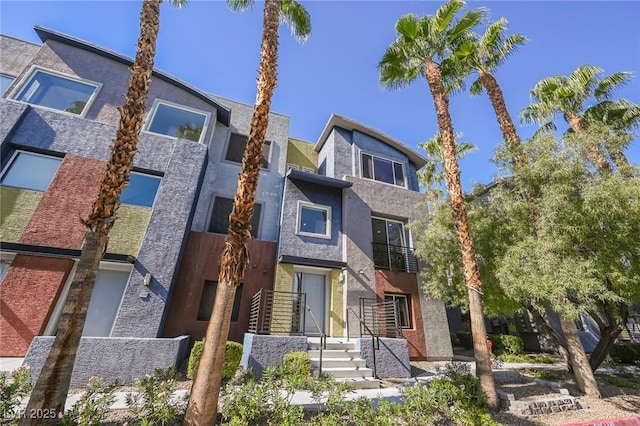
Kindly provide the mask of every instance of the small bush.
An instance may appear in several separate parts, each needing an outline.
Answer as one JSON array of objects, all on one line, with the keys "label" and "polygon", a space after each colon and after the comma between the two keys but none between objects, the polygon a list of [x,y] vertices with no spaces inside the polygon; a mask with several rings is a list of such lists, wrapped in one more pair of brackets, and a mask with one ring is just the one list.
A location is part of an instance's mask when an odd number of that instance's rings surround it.
[{"label": "small bush", "polygon": [[640,344],[629,342],[624,342],[612,346],[609,354],[610,358],[616,363],[625,364],[631,364],[631,365],[640,363]]},{"label": "small bush", "polygon": [[19,412],[19,407],[22,400],[30,391],[33,385],[30,382],[30,374],[29,367],[25,366],[16,369],[9,374],[0,371],[0,419],[18,418]]},{"label": "small bush", "polygon": [[453,347],[457,347],[461,345],[460,344],[458,337],[456,333],[450,333],[450,335],[451,343]]},{"label": "small bush", "polygon": [[498,352],[517,355],[524,353],[524,345],[523,341],[519,336],[511,335],[495,335],[490,337],[494,345],[494,349]]},{"label": "small bush", "polygon": [[299,351],[297,352],[291,352],[284,355],[283,360],[283,367],[286,372],[297,373],[306,376],[311,374],[312,368],[311,361],[308,352],[304,351]]},{"label": "small bush", "polygon": [[181,403],[172,397],[177,376],[177,371],[173,367],[166,370],[156,369],[153,373],[140,380],[135,383],[135,387],[136,393],[130,393],[126,395],[126,405],[134,417],[139,420],[141,426],[164,425],[172,421],[177,418]]},{"label": "small bush", "polygon": [[460,346],[462,346],[465,350],[469,350],[473,348],[473,343],[471,335],[469,332],[457,332],[456,334],[457,340]]},{"label": "small bush", "polygon": [[[228,380],[234,377],[240,363],[242,355],[242,344],[227,340],[226,345],[223,368],[223,378]],[[187,378],[194,380],[204,348],[204,339],[195,342],[190,354],[187,370]]]},{"label": "small bush", "polygon": [[62,426],[95,426],[100,425],[107,411],[115,400],[115,388],[119,385],[116,383],[107,385],[100,379],[95,377],[90,379],[89,384],[89,388],[73,406],[70,410],[65,413],[61,420]]}]

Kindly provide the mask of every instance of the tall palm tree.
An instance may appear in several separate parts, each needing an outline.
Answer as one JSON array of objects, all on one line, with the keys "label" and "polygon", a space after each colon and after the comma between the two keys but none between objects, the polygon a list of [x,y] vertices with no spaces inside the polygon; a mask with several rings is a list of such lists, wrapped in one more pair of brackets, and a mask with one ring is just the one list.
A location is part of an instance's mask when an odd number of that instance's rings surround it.
[{"label": "tall palm tree", "polygon": [[[599,75],[604,71],[600,68],[589,65],[580,65],[569,76],[559,75],[546,78],[538,82],[530,93],[534,102],[526,107],[521,112],[521,120],[526,123],[537,122],[541,124],[543,129],[555,129],[552,119],[556,114],[561,113],[573,132],[578,133],[586,129],[588,121],[584,119],[588,109],[586,103],[593,99],[599,103],[591,107],[603,110],[607,104],[602,102],[610,100],[616,90],[630,81],[632,75],[627,72],[618,72],[600,79]],[[600,173],[611,173],[611,167],[600,145],[592,143],[584,147],[590,160]]]},{"label": "tall palm tree", "polygon": [[467,12],[454,22],[455,14],[466,5],[463,0],[449,0],[440,7],[433,16],[428,15],[419,18],[413,14],[404,15],[395,23],[396,39],[386,50],[379,64],[380,81],[391,89],[405,87],[418,78],[424,76],[433,98],[443,150],[443,164],[444,176],[460,248],[465,281],[468,290],[472,332],[477,369],[481,388],[486,395],[490,407],[495,410],[499,409],[499,402],[490,362],[490,357],[486,342],[486,329],[482,307],[481,283],[473,243],[469,229],[469,221],[460,181],[460,173],[456,155],[456,147],[452,122],[449,110],[449,96],[443,80],[441,67],[448,69],[445,63],[450,60],[451,51],[456,49],[458,42],[468,39],[472,30],[487,13],[482,9],[477,9]]},{"label": "tall palm tree", "polygon": [[[119,109],[121,116],[110,153],[110,158],[102,175],[99,192],[88,218],[81,220],[86,229],[82,251],[57,330],[54,342],[31,394],[26,413],[41,413],[55,408],[56,414],[63,413],[75,360],[100,262],[107,247],[109,233],[114,223],[120,203],[120,195],[128,184],[136,153],[139,136],[144,120],[147,98],[156,52],[156,44],[159,27],[160,7],[162,0],[143,0],[140,16],[140,34],[138,39],[137,50],[123,107]],[[19,425],[40,425],[47,420],[40,417],[34,418],[23,418]],[[185,1],[173,0],[174,4],[181,5]]]},{"label": "tall palm tree", "polygon": [[[184,421],[185,425],[195,426],[213,424],[216,419],[226,340],[228,336],[231,316],[236,289],[243,277],[249,261],[249,254],[246,245],[251,236],[250,226],[253,215],[258,181],[262,162],[262,148],[267,130],[271,101],[276,85],[279,37],[278,30],[280,21],[288,23],[294,36],[302,41],[306,40],[311,30],[310,18],[305,8],[293,0],[266,0],[264,8],[262,41],[256,101],[251,121],[251,127],[231,214],[229,218],[229,227],[222,256],[216,296],[212,313],[205,337],[204,349],[192,388]],[[242,11],[254,4],[253,0],[227,0],[229,7],[236,11]]]}]

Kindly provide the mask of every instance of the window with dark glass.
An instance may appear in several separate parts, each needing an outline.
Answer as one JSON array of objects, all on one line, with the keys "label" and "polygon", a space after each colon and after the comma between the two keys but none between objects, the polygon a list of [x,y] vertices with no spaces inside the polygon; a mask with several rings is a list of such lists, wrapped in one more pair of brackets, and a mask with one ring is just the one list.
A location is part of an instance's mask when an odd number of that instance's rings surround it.
[{"label": "window with dark glass", "polygon": [[[233,199],[221,197],[215,197],[207,231],[212,233],[227,234],[229,223],[229,215],[231,212],[233,205]],[[256,203],[254,206],[254,212],[251,224],[251,234],[254,238],[258,238],[261,210],[262,205]]]},{"label": "window with dark glass", "polygon": [[[237,163],[242,163],[243,156],[248,140],[248,136],[236,133],[231,133],[225,157],[225,160]],[[262,151],[262,168],[268,168],[270,163],[270,155],[271,141],[264,140]]]},{"label": "window with dark glass", "polygon": [[98,88],[97,84],[87,82],[43,71],[44,70],[37,70],[31,76],[22,89],[14,99],[28,103],[75,114],[82,115],[91,99]]},{"label": "window with dark glass", "polygon": [[157,176],[152,176],[134,172],[130,174],[130,181],[128,185],[121,194],[120,200],[122,204],[139,205],[137,206],[152,207],[161,181],[161,178]]},{"label": "window with dark glass", "polygon": [[190,140],[196,142],[200,142],[205,132],[207,121],[207,113],[161,102],[156,103],[147,131],[155,133]]},{"label": "window with dark glass", "polygon": [[[385,302],[390,302],[395,303],[397,316],[401,328],[411,328],[412,326],[410,306],[410,296],[402,294],[384,294]],[[393,309],[393,305],[387,304],[387,309]]]},{"label": "window with dark glass", "polygon": [[[205,281],[198,311],[197,318],[198,321],[207,321],[210,319],[213,309],[218,283],[215,281]],[[232,323],[238,320],[243,285],[241,282],[236,289],[231,319]]]},{"label": "window with dark glass", "polygon": [[405,185],[403,164],[400,162],[390,160],[378,157],[370,154],[362,153],[362,177],[395,185],[404,187]]},{"label": "window with dark glass", "polygon": [[380,218],[372,218],[373,251],[374,259],[374,265],[379,268],[406,271],[407,269],[407,264],[404,229],[403,225],[401,222]]},{"label": "window with dark glass", "polygon": [[1,186],[6,186],[39,191],[46,191],[59,167],[62,161],[62,158],[53,157],[37,154],[27,152],[19,151],[5,170],[0,181]]}]

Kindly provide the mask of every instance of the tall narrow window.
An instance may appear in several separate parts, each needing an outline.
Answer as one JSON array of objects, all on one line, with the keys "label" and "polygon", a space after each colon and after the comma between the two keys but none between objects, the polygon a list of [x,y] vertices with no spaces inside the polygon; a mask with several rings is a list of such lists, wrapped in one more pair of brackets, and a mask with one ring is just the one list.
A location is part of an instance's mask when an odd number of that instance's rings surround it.
[{"label": "tall narrow window", "polygon": [[365,153],[362,153],[361,159],[362,169],[362,177],[395,185],[405,187],[404,171],[404,167],[402,163]]},{"label": "tall narrow window", "polygon": [[97,277],[88,308],[83,333],[84,336],[92,336],[109,337],[122,299],[130,271],[126,271],[105,269],[100,269]]},{"label": "tall narrow window", "polygon": [[205,112],[166,102],[161,101],[157,101],[154,106],[148,126],[147,131],[168,136],[190,140],[196,142],[201,142],[204,136],[208,122],[209,114]]},{"label": "tall narrow window", "polygon": [[[410,296],[402,294],[384,294],[385,302],[392,302],[395,304],[397,316],[401,328],[411,328],[412,326],[410,306]],[[392,304],[391,306],[387,305],[387,309],[392,309]]]},{"label": "tall narrow window", "polygon": [[[233,199],[215,196],[213,205],[207,230],[208,232],[222,234],[227,234],[229,223],[229,214],[231,213],[233,205]],[[258,238],[262,204],[254,204],[254,212],[251,224],[251,234],[254,238]]]},{"label": "tall narrow window", "polygon": [[384,269],[408,271],[407,257],[408,251],[405,242],[404,228],[402,222],[379,218],[372,218],[373,249],[374,261],[375,266]]},{"label": "tall narrow window", "polygon": [[0,181],[0,185],[39,191],[46,191],[59,167],[62,159],[43,155],[19,151],[4,172]]},{"label": "tall narrow window", "polygon": [[16,100],[26,102],[31,104],[80,115],[83,115],[98,89],[100,85],[96,83],[84,81],[40,70],[36,70],[31,76],[20,92],[15,97]]},{"label": "tall narrow window", "polygon": [[[228,144],[224,160],[237,163],[242,163],[243,156],[248,140],[248,136],[236,133],[231,133]],[[271,141],[265,140],[262,149],[262,168],[268,169],[270,162]]]}]

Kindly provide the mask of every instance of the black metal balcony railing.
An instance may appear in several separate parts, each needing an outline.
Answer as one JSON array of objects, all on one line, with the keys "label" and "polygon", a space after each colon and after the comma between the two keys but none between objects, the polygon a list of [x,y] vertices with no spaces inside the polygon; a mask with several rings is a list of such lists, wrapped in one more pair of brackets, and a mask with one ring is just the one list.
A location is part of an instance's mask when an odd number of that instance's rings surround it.
[{"label": "black metal balcony railing", "polygon": [[380,269],[393,270],[414,273],[418,271],[418,264],[414,253],[414,249],[408,247],[392,245],[377,243],[373,243],[373,256],[374,266]]},{"label": "black metal balcony railing", "polygon": [[360,298],[360,317],[362,321],[360,335],[366,334],[362,327],[366,325],[368,329],[368,333],[372,333],[376,336],[395,338],[403,338],[400,319],[399,303],[397,300],[391,301],[385,301],[381,302],[376,299]]},{"label": "black metal balcony railing", "polygon": [[256,334],[275,334],[300,335],[304,334],[306,297],[305,293],[296,293],[284,292],[262,289],[252,297],[250,312],[248,332]]}]

